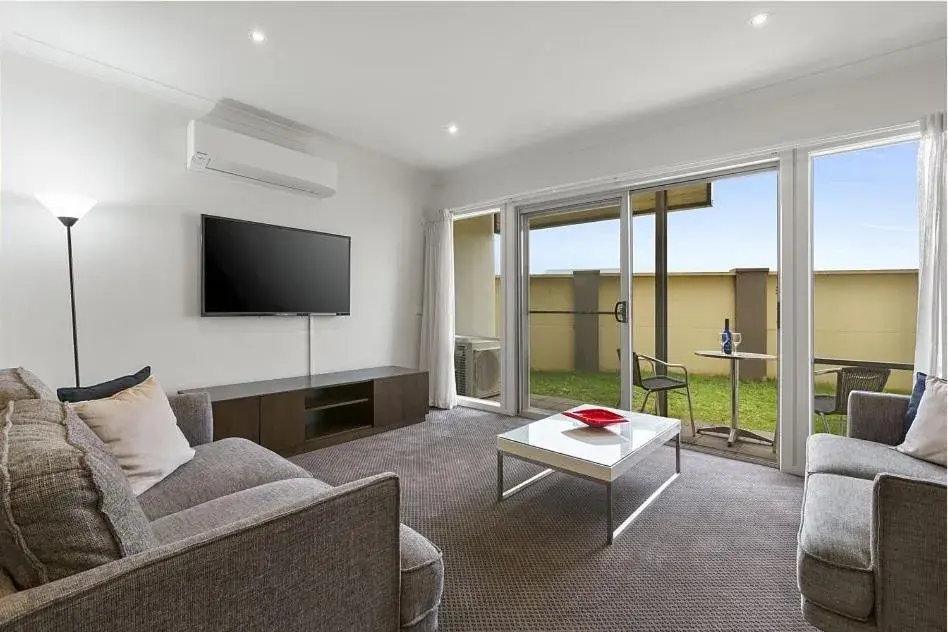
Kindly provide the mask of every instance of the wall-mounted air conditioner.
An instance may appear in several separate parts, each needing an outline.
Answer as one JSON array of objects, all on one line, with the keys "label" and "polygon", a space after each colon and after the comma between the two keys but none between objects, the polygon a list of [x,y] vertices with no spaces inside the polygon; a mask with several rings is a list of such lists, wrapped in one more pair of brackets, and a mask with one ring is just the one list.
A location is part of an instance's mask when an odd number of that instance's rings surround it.
[{"label": "wall-mounted air conditioner", "polygon": [[500,395],[501,372],[500,367],[500,340],[493,338],[474,337],[460,335],[456,337],[455,358],[455,376],[458,395],[486,399]]},{"label": "wall-mounted air conditioner", "polygon": [[320,197],[330,197],[336,192],[338,171],[334,162],[205,123],[201,121],[194,120],[189,123],[187,140],[188,168],[197,171],[211,171],[236,177],[272,187],[282,188]]}]

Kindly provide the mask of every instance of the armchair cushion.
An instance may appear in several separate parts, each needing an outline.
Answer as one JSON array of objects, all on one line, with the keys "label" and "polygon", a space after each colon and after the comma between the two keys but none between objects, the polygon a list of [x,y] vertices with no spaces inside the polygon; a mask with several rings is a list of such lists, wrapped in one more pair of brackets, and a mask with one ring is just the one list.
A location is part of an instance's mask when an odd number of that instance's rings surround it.
[{"label": "armchair cushion", "polygon": [[920,372],[915,374],[915,380],[906,411],[902,436],[904,438],[915,419],[922,397],[925,391],[927,375]]},{"label": "armchair cushion", "polygon": [[158,484],[141,494],[138,499],[148,519],[153,521],[161,517],[178,512],[226,495],[276,481],[301,478],[312,478],[310,473],[267,449],[245,439],[227,438],[212,443],[195,446],[195,458],[180,467]]},{"label": "armchair cushion", "polygon": [[872,480],[878,473],[889,473],[945,483],[948,476],[948,471],[943,467],[908,456],[885,444],[827,434],[813,434],[807,440],[807,450],[806,469],[807,473],[826,473]]},{"label": "armchair cushion", "polygon": [[917,411],[916,418],[908,430],[904,440],[897,448],[901,452],[910,456],[943,466],[948,462],[946,447],[948,443],[948,387],[944,381],[933,377],[929,377]]},{"label": "armchair cushion", "polygon": [[32,399],[9,402],[0,415],[0,560],[16,586],[21,589],[31,588],[92,569],[101,565],[146,551],[157,546],[144,514],[118,464],[102,442],[66,405],[54,400]]},{"label": "armchair cushion", "polygon": [[831,474],[815,473],[807,475],[797,557],[799,590],[806,599],[834,612],[863,621],[870,617],[874,603],[874,583],[870,539],[873,491],[873,481]]}]

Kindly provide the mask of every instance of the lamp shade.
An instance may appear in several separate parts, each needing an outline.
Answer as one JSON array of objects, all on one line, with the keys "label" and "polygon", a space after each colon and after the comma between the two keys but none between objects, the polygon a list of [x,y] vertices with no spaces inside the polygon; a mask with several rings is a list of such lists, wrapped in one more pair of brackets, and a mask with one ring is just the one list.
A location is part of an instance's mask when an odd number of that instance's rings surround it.
[{"label": "lamp shade", "polygon": [[40,203],[55,216],[59,218],[70,218],[74,220],[78,220],[94,207],[97,201],[91,197],[75,194],[53,193],[40,193],[35,196]]}]

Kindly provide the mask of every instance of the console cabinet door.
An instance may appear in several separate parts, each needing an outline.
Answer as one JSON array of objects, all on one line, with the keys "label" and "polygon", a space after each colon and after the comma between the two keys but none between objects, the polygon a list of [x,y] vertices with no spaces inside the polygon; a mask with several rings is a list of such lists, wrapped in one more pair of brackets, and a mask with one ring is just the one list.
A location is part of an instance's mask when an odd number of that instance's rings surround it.
[{"label": "console cabinet door", "polygon": [[426,417],[429,408],[428,399],[428,372],[404,376],[404,386],[402,391],[403,397],[403,413],[405,422],[412,422],[423,421]]},{"label": "console cabinet door", "polygon": [[260,444],[267,448],[276,452],[291,452],[305,442],[305,421],[306,391],[294,391],[261,396],[260,415]]},{"label": "console cabinet door", "polygon": [[260,406],[258,397],[249,397],[233,400],[217,401],[212,404],[213,424],[213,440],[218,440],[233,437],[244,438],[259,444],[259,436]]},{"label": "console cabinet door", "polygon": [[373,380],[374,427],[398,425],[403,422],[402,389],[401,376]]}]

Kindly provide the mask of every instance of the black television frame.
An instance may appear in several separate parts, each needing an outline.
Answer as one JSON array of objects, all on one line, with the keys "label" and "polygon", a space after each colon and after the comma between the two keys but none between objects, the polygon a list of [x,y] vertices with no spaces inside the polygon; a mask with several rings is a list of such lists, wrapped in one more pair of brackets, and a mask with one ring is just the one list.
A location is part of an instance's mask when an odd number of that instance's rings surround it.
[{"label": "black television frame", "polygon": [[[201,214],[201,251],[200,300],[202,317],[276,316],[291,317],[320,315],[325,316],[351,316],[351,236],[344,235],[275,224],[207,214]],[[222,220],[294,231],[342,238],[346,240],[348,247],[347,276],[346,280],[350,291],[350,311],[344,312],[207,312],[205,304],[205,263],[206,259],[205,246],[205,228],[207,219]]]}]

